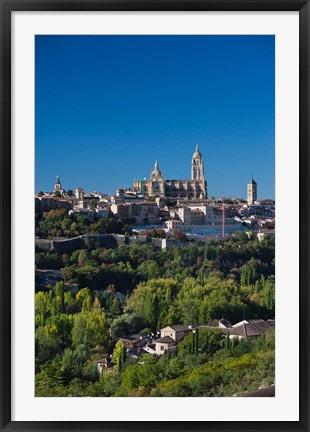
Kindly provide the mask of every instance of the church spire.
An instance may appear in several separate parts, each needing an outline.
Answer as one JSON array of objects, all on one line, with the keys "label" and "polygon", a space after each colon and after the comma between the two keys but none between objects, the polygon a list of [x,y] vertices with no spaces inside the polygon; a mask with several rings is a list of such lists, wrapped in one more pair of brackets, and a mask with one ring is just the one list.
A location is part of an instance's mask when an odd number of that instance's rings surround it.
[{"label": "church spire", "polygon": [[162,178],[163,176],[163,175],[159,168],[159,164],[157,159],[156,159],[154,167],[154,169],[151,174],[151,178]]},{"label": "church spire", "polygon": [[204,170],[203,159],[201,153],[200,154],[198,143],[196,146],[195,153],[194,153],[192,158],[191,175],[192,180],[205,180],[204,174]]},{"label": "church spire", "polygon": [[57,173],[56,180],[54,187],[53,193],[58,192],[61,194],[63,193],[63,191],[59,175]]}]

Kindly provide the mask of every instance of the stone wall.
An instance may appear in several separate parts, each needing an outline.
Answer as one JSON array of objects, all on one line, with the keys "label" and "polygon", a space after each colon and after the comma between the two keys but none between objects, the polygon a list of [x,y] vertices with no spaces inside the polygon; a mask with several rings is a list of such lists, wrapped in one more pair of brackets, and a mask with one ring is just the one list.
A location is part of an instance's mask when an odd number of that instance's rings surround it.
[{"label": "stone wall", "polygon": [[35,244],[47,250],[53,250],[60,254],[73,252],[75,250],[83,249],[90,243],[93,247],[100,248],[113,249],[123,245],[130,245],[142,243],[151,243],[160,248],[163,249],[169,248],[175,246],[183,246],[187,244],[186,242],[182,242],[171,239],[152,238],[144,236],[136,236],[128,237],[123,235],[109,234],[102,235],[85,235],[69,239],[55,240],[36,239]]}]

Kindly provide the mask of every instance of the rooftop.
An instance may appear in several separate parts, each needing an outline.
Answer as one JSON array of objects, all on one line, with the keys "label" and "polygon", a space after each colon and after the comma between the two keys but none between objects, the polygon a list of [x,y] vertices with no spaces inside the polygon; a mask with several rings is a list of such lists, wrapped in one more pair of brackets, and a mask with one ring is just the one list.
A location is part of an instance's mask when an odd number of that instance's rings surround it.
[{"label": "rooftop", "polygon": [[165,336],[161,338],[160,338],[155,341],[157,343],[176,343],[176,341],[172,338],[169,336]]},{"label": "rooftop", "polygon": [[165,330],[167,328],[171,328],[176,331],[188,331],[189,329],[189,327],[185,325],[181,324],[176,324],[174,325],[170,325],[163,328],[160,330]]},{"label": "rooftop", "polygon": [[263,334],[270,330],[270,329],[275,327],[275,322],[276,321],[272,320],[265,321],[261,319],[256,319],[258,320],[244,320],[228,329],[229,333],[233,335],[248,336],[258,336]]},{"label": "rooftop", "polygon": [[139,334],[135,334],[133,335],[129,335],[121,337],[119,338],[122,340],[136,341],[137,340],[143,339],[143,336],[137,335]]}]

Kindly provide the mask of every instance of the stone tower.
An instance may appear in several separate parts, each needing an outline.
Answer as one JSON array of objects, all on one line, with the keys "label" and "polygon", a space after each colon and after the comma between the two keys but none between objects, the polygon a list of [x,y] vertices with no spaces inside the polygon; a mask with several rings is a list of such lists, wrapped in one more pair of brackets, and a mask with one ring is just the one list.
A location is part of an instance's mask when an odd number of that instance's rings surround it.
[{"label": "stone tower", "polygon": [[83,201],[84,199],[84,191],[82,187],[77,187],[79,188],[76,188],[75,194],[78,200]]},{"label": "stone tower", "polygon": [[191,172],[191,179],[194,180],[205,180],[204,171],[203,159],[201,153],[200,153],[198,145],[196,145],[196,148],[195,152],[192,157]]},{"label": "stone tower", "polygon": [[257,199],[257,184],[253,178],[253,176],[247,185],[247,199],[248,205],[252,205]]}]

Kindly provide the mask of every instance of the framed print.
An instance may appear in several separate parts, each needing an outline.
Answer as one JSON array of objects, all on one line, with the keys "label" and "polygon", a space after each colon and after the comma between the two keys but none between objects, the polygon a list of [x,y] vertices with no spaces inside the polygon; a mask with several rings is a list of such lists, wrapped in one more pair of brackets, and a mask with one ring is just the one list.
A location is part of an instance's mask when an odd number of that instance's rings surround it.
[{"label": "framed print", "polygon": [[2,91],[1,132],[1,430],[222,430],[308,430],[308,247],[309,1],[206,1],[201,2],[113,1],[84,2],[80,1],[1,2]]}]

